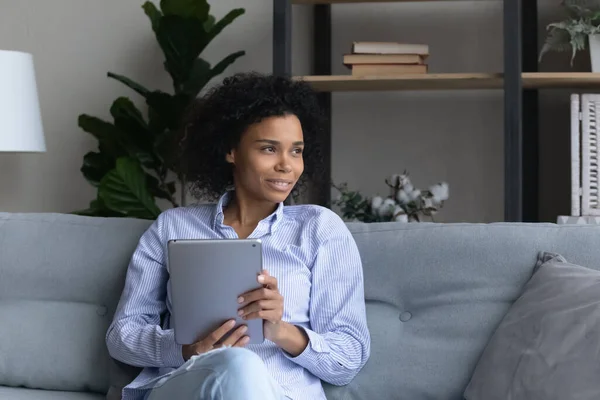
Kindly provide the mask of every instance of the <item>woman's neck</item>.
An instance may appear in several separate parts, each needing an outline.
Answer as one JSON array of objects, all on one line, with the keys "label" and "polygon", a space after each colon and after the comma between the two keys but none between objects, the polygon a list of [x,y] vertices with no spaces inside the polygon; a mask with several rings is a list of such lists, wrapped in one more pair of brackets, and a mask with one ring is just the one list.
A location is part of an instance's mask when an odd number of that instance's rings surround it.
[{"label": "woman's neck", "polygon": [[224,219],[226,225],[236,225],[240,227],[253,228],[262,220],[274,212],[277,206],[270,202],[262,201],[258,201],[248,196],[244,196],[236,191],[233,191],[231,200],[224,210]]}]

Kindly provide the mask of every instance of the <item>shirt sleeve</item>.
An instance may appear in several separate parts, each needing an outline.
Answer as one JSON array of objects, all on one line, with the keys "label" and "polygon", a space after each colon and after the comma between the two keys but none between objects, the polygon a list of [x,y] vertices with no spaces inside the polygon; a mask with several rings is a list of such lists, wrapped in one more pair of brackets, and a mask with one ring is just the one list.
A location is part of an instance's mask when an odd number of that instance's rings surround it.
[{"label": "shirt sleeve", "polygon": [[180,367],[184,362],[182,351],[182,346],[175,343],[174,329],[162,329],[160,325],[161,315],[167,311],[166,298],[168,275],[165,259],[164,242],[162,235],[163,214],[149,228],[142,236],[128,266],[125,284],[114,318],[106,334],[106,342],[110,356],[131,366],[144,367]]},{"label": "shirt sleeve", "polygon": [[286,354],[287,358],[302,366],[325,382],[339,386],[348,384],[364,366],[370,355],[370,335],[367,324],[365,305],[363,273],[361,258],[353,237],[341,219],[331,212],[328,217],[317,221],[316,233],[313,237],[316,255],[312,267],[312,282],[310,300],[310,328],[301,327],[307,334],[309,342],[304,351],[296,357]]}]

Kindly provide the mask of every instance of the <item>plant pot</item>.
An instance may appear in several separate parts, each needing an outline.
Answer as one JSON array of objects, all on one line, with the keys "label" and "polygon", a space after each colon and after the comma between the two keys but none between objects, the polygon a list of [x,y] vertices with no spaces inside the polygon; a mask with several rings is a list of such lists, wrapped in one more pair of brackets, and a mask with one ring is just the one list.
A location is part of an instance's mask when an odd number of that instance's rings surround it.
[{"label": "plant pot", "polygon": [[600,33],[595,35],[588,35],[589,40],[590,56],[591,66],[592,72],[600,72]]}]

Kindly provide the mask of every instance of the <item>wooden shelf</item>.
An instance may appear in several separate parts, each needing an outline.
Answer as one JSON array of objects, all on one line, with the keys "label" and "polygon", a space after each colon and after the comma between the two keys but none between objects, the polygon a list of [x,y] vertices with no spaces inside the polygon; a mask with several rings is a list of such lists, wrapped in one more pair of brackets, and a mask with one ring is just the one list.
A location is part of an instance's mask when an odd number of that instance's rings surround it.
[{"label": "wooden shelf", "polygon": [[[354,77],[350,75],[318,76],[299,76],[295,79],[301,79],[311,83],[315,90],[327,92],[332,91],[382,91],[405,90],[465,90],[488,89],[503,89],[503,73],[456,73],[436,74],[430,73],[428,74],[403,75],[380,77]],[[523,88],[529,88],[600,88],[600,73],[523,73]]]},{"label": "wooden shelf", "polygon": [[[412,2],[416,3],[421,2],[431,2],[435,1],[442,2],[470,1],[474,0],[292,0],[292,4],[337,4],[360,3],[376,3],[399,2],[405,2],[403,3]],[[484,1],[495,1],[493,0],[481,0]]]}]

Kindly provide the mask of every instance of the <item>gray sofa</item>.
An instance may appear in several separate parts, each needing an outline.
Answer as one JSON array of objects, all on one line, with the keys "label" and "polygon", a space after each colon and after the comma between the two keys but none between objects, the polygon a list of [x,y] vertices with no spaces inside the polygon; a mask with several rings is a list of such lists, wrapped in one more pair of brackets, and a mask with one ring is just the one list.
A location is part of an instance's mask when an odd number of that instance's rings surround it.
[{"label": "gray sofa", "polygon": [[[384,223],[380,224],[349,224],[363,257],[369,323],[372,336],[372,354],[369,362],[353,382],[344,387],[326,387],[329,399],[460,399],[486,343],[530,276],[539,251],[556,251],[574,262],[600,266],[600,226],[559,226],[551,224],[418,224]],[[140,220],[92,218],[57,214],[0,214],[0,400],[102,399],[110,389],[114,392],[131,378],[133,371],[115,363],[109,358],[103,339],[120,295],[129,258],[149,222]]]}]

